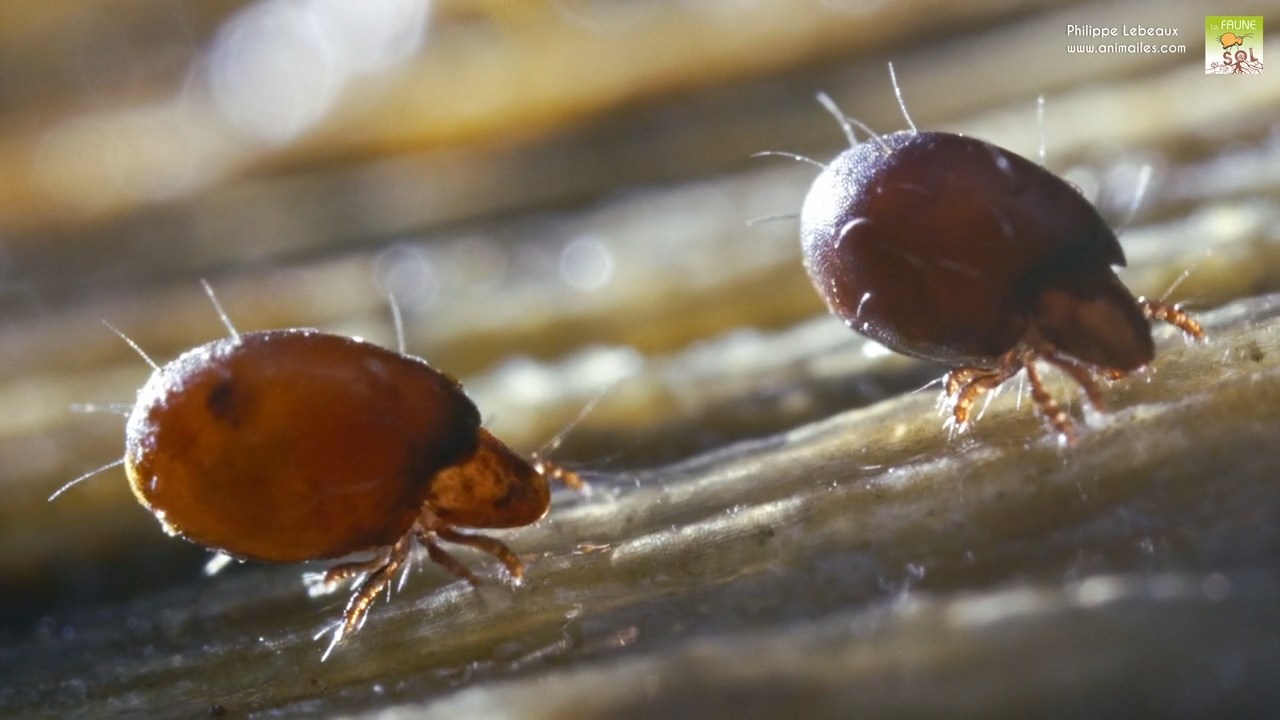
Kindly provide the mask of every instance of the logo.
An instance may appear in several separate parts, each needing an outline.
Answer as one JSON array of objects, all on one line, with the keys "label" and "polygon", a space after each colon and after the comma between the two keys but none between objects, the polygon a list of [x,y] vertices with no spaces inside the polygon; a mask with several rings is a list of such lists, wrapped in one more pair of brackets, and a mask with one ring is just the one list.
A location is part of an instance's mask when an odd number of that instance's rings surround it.
[{"label": "logo", "polygon": [[1205,20],[1206,47],[1205,62],[1205,73],[1209,75],[1261,75],[1263,70],[1263,18],[1259,16],[1207,16]]}]

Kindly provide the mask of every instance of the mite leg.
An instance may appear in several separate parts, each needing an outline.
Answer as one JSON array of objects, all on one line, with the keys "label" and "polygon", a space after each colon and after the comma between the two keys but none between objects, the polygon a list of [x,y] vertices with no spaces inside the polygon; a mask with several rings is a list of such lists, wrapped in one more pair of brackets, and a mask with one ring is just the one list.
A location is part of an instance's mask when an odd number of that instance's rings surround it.
[{"label": "mite leg", "polygon": [[1190,338],[1197,340],[1203,340],[1205,336],[1202,326],[1187,314],[1176,306],[1159,301],[1142,298],[1138,302],[1145,317],[1152,320],[1160,320],[1176,327]]},{"label": "mite leg", "polygon": [[338,627],[330,644],[330,650],[361,627],[373,602],[381,591],[387,587],[408,558],[414,537],[414,533],[406,533],[378,562],[354,563],[337,566],[329,572],[338,571],[339,575],[345,577],[356,574],[369,573],[366,578],[353,593],[344,611],[342,624]]},{"label": "mite leg", "polygon": [[589,489],[578,473],[568,469],[552,461],[535,454],[532,458],[532,464],[536,471],[545,477],[558,482],[572,489],[586,493]]},{"label": "mite leg", "polygon": [[983,395],[992,390],[1010,378],[1022,369],[1023,361],[1016,352],[1012,351],[1001,357],[999,365],[994,369],[967,367],[957,369],[948,374],[946,382],[947,393],[953,398],[953,417],[958,426],[962,426],[968,422],[974,403]]},{"label": "mite leg", "polygon": [[446,551],[436,542],[435,534],[425,530],[418,530],[416,534],[422,545],[427,548],[429,558],[434,562],[440,565],[456,576],[465,580],[474,587],[479,586],[480,582],[476,577],[467,567]]},{"label": "mite leg", "polygon": [[1033,400],[1039,413],[1048,425],[1058,433],[1071,446],[1076,445],[1076,436],[1073,422],[1065,410],[1052,396],[1044,386],[1043,380],[1035,364],[1036,356],[1034,351],[1028,351],[1024,356],[1022,361],[1025,366]]},{"label": "mite leg", "polygon": [[987,368],[969,367],[956,368],[947,373],[944,384],[944,395],[949,396],[954,396],[960,388],[966,385],[972,381],[977,377],[989,374],[993,371]]},{"label": "mite leg", "polygon": [[366,561],[349,562],[333,566],[323,573],[309,573],[304,576],[304,582],[308,585],[310,594],[315,596],[332,592],[342,582],[348,579],[373,572],[387,563],[391,551],[387,549],[380,552],[374,557]]},{"label": "mite leg", "polygon": [[1115,381],[1124,378],[1129,374],[1128,371],[1121,370],[1110,368],[1100,369],[1099,372],[1109,380]]},{"label": "mite leg", "polygon": [[1038,357],[1053,365],[1076,381],[1083,388],[1090,403],[1098,410],[1104,409],[1104,402],[1101,396],[1101,391],[1095,380],[1094,372],[1089,368],[1075,361],[1060,355],[1050,349],[1038,351]]},{"label": "mite leg", "polygon": [[523,576],[523,564],[517,556],[508,546],[497,539],[482,535],[475,535],[465,534],[447,526],[439,526],[431,529],[441,540],[471,547],[494,556],[502,562],[513,580],[518,582]]}]

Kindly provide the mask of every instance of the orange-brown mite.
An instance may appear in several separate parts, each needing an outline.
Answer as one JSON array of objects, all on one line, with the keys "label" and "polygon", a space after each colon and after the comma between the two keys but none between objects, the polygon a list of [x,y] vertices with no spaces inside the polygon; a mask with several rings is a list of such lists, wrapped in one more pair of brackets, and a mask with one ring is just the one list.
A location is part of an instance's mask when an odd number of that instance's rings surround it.
[{"label": "orange-brown mite", "polygon": [[374,599],[405,564],[416,542],[424,545],[431,559],[474,585],[476,577],[440,546],[440,540],[469,546],[498,557],[515,580],[523,575],[523,564],[507,546],[495,538],[461,532],[458,528],[512,528],[536,522],[549,510],[548,477],[581,488],[578,476],[539,459],[525,460],[480,426],[480,414],[456,381],[420,360],[355,339],[308,330],[276,330],[240,334],[195,348],[157,370],[143,387],[127,423],[125,465],[133,492],[169,532],[239,559],[296,562],[336,558],[375,549],[373,559],[336,565],[320,578],[325,588],[364,574],[346,609],[330,648],[361,626]]}]

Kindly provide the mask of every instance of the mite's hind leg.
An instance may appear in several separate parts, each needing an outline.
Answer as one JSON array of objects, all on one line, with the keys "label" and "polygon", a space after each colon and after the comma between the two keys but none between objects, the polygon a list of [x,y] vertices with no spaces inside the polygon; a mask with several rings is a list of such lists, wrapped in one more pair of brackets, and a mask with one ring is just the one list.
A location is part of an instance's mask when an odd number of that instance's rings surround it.
[{"label": "mite's hind leg", "polygon": [[968,384],[978,377],[991,374],[992,370],[988,368],[970,367],[960,367],[952,370],[945,375],[944,386],[944,397],[951,397],[955,395],[960,388]]},{"label": "mite's hind leg", "polygon": [[376,571],[388,562],[392,549],[388,548],[381,551],[370,560],[344,563],[336,565],[321,573],[308,573],[303,576],[304,583],[307,585],[310,595],[315,596],[326,594],[335,590],[343,581]]},{"label": "mite's hind leg", "polygon": [[952,398],[952,413],[957,426],[964,426],[969,420],[974,403],[983,395],[997,387],[1014,375],[1022,368],[1022,360],[1014,350],[1001,357],[998,365],[994,368],[961,367],[948,373],[945,385],[947,396]]},{"label": "mite's hind leg", "polygon": [[374,567],[374,560],[367,563],[355,563],[337,566],[334,570],[351,575],[368,573],[366,578],[353,593],[343,613],[343,622],[336,632],[330,647],[335,646],[362,626],[370,607],[379,593],[389,585],[397,572],[406,562],[415,537],[413,533],[406,533],[390,550],[385,557]]}]

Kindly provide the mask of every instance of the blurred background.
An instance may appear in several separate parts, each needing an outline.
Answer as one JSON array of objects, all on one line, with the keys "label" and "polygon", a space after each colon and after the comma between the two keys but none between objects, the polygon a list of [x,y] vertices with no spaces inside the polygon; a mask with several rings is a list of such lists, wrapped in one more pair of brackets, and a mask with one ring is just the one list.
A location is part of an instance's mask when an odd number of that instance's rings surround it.
[{"label": "blurred background", "polygon": [[[13,711],[201,713],[184,675],[138,685],[96,674],[120,656],[170,657],[197,673],[201,648],[228,636],[219,593],[277,597],[268,628],[307,670],[313,686],[272,685],[270,670],[249,686],[205,680],[198,695],[235,713],[366,711],[557,667],[592,668],[632,645],[647,606],[667,629],[629,656],[639,664],[683,650],[680,627],[704,639],[779,627],[778,648],[812,619],[881,602],[916,582],[914,570],[863,569],[870,589],[834,592],[798,611],[767,591],[733,596],[741,623],[710,627],[597,579],[593,587],[626,613],[581,632],[606,640],[560,646],[559,662],[500,660],[477,680],[460,670],[492,656],[493,638],[466,645],[469,624],[433,681],[373,692],[372,672],[327,677],[309,635],[334,608],[307,606],[293,568],[233,568],[229,580],[201,578],[204,550],[163,536],[114,468],[47,503],[59,485],[121,456],[124,409],[150,370],[102,321],[117,327],[160,363],[226,333],[198,281],[207,278],[239,330],[305,326],[395,344],[388,296],[402,308],[408,350],[461,379],[495,433],[524,452],[539,448],[596,398],[602,399],[555,455],[590,474],[602,490],[595,501],[556,497],[573,513],[553,529],[590,515],[600,535],[572,538],[568,530],[533,535],[532,545],[562,560],[608,534],[606,545],[737,507],[731,492],[627,493],[697,483],[732,466],[763,488],[778,476],[753,474],[787,453],[782,433],[916,390],[943,371],[863,343],[826,314],[801,267],[796,214],[816,168],[759,151],[795,152],[825,162],[846,143],[837,122],[814,100],[819,90],[880,133],[905,127],[885,68],[893,60],[907,106],[919,127],[970,133],[1034,158],[1043,139],[1049,167],[1078,185],[1119,228],[1131,264],[1122,276],[1136,294],[1160,295],[1181,279],[1172,298],[1204,311],[1280,290],[1280,83],[1272,76],[1205,76],[1204,3],[1132,2],[761,0],[211,0],[10,1],[0,8],[0,522],[0,668],[28,673],[0,672],[0,705]],[[1184,53],[1069,54],[1069,25],[1176,27]],[[886,406],[928,453],[964,464],[930,402]],[[1021,534],[1008,568],[930,588],[935,593],[1000,591],[1042,552]],[[1274,558],[1275,489],[1254,500],[1250,558]],[[599,499],[683,508],[683,515],[646,514],[653,527],[602,511]],[[171,606],[210,616],[181,632],[154,630],[147,613]],[[1034,420],[1008,403],[1017,439],[1000,446],[1011,452],[1043,438]],[[1045,533],[1056,537],[1126,506],[1087,506]],[[665,706],[670,712],[724,711],[718,695],[690,693]],[[1223,316],[1231,332],[1264,326],[1266,303]],[[1066,560],[1044,579],[1050,594],[1088,574]],[[1199,548],[1165,565],[1195,574],[1217,571]],[[1213,348],[1194,366],[1205,388],[1227,356]],[[836,571],[783,571],[777,581],[804,588]],[[405,591],[427,599],[446,580],[427,570]],[[1237,478],[1275,477],[1272,448]],[[833,460],[796,458],[824,483]],[[688,577],[663,587],[673,595],[711,583]],[[1248,1],[1232,12],[1264,16],[1278,5]],[[1280,430],[1272,415],[1253,418],[1258,438]],[[1158,469],[1191,461],[1155,452]],[[1126,547],[1141,540],[1128,525],[1115,539]],[[485,709],[488,695],[448,700]],[[1119,477],[1164,477],[1136,467]],[[606,703],[582,716],[623,712]],[[416,661],[392,654],[406,676]],[[1088,572],[1132,570],[1102,562]],[[88,658],[72,672],[68,652]]]}]

